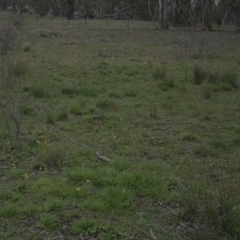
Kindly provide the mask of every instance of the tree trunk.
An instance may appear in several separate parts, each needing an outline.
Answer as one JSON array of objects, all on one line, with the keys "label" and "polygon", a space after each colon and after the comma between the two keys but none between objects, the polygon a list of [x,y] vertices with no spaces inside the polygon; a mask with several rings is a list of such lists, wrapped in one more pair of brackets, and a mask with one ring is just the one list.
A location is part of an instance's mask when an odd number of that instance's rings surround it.
[{"label": "tree trunk", "polygon": [[168,14],[167,16],[168,10],[168,4],[167,6],[168,1],[166,0],[159,0],[159,23],[161,28],[164,29],[168,29]]},{"label": "tree trunk", "polygon": [[168,0],[164,0],[163,16],[163,27],[164,29],[168,29]]},{"label": "tree trunk", "polygon": [[211,13],[211,0],[203,0],[203,30],[206,31],[211,31],[212,29]]},{"label": "tree trunk", "polygon": [[236,30],[236,32],[240,34],[240,16],[239,16],[237,25]]},{"label": "tree trunk", "polygon": [[67,16],[68,20],[73,20],[74,18],[74,6],[75,0],[67,0],[68,5],[68,9]]}]

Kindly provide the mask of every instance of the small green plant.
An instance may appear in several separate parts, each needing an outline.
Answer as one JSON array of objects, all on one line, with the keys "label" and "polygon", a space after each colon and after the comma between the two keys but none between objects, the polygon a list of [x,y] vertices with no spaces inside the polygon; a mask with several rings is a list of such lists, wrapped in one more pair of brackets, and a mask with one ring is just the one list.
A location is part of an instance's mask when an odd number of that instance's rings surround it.
[{"label": "small green plant", "polygon": [[221,139],[217,139],[210,141],[210,142],[209,144],[214,147],[214,148],[224,150],[222,151],[227,151],[228,149],[228,145],[226,141]]},{"label": "small green plant", "polygon": [[114,98],[121,98],[121,93],[116,91],[113,91],[109,93],[109,97]]},{"label": "small green plant", "polygon": [[77,87],[71,86],[65,86],[67,87],[63,87],[62,90],[62,94],[65,95],[78,95],[79,93],[79,89]]},{"label": "small green plant", "polygon": [[125,93],[125,96],[128,97],[136,97],[138,94],[136,90],[130,89],[131,90],[127,90]]},{"label": "small green plant", "polygon": [[89,236],[95,234],[97,231],[97,224],[95,219],[87,218],[82,218],[74,223],[71,229],[72,229],[73,232],[77,234],[81,234],[85,236]]},{"label": "small green plant", "polygon": [[158,83],[158,88],[165,92],[169,91],[170,89],[174,88],[174,81],[173,79],[168,77],[169,78],[166,78]]},{"label": "small green plant", "polygon": [[64,204],[63,200],[60,199],[55,197],[56,198],[51,198],[50,200],[46,202],[46,206],[45,206],[48,212],[57,211],[62,210],[64,206]]},{"label": "small green plant", "polygon": [[37,98],[41,99],[39,98],[44,98],[48,96],[48,92],[47,91],[42,85],[38,84],[37,84],[33,87],[32,91],[33,97]]},{"label": "small green plant", "polygon": [[58,120],[63,121],[67,120],[68,118],[68,112],[66,108],[61,108],[58,113],[57,116],[58,114],[57,118]]},{"label": "small green plant", "polygon": [[206,100],[210,99],[212,95],[212,88],[208,85],[203,85],[202,88],[202,97]]},{"label": "small green plant", "polygon": [[49,214],[43,217],[38,221],[36,225],[40,228],[46,230],[54,230],[60,227],[60,223],[58,217],[54,215]]},{"label": "small green plant", "polygon": [[75,115],[80,116],[84,114],[84,112],[82,108],[79,106],[75,105],[70,108],[70,113]]},{"label": "small green plant", "polygon": [[155,67],[152,72],[153,79],[156,81],[161,80],[165,80],[167,76],[167,68],[164,66],[160,66],[162,67]]},{"label": "small green plant", "polygon": [[202,157],[217,157],[218,155],[218,151],[211,145],[206,144],[202,144],[197,146],[196,146],[194,150],[195,154],[198,155]]},{"label": "small green plant", "polygon": [[106,207],[104,202],[98,199],[93,199],[89,198],[91,199],[86,199],[83,203],[82,205],[83,209],[86,209],[93,212],[104,212],[106,211]]},{"label": "small green plant", "polygon": [[238,87],[237,80],[238,75],[236,71],[234,69],[228,68],[229,69],[224,69],[221,73],[221,82],[229,84],[231,87],[236,88]]},{"label": "small green plant", "polygon": [[99,100],[96,104],[96,107],[101,109],[104,110],[108,110],[108,111],[112,110],[116,110],[117,109],[117,105],[116,102],[111,99],[101,99],[103,100]]},{"label": "small green plant", "polygon": [[55,122],[55,114],[54,116],[53,112],[48,111],[46,114],[46,123],[49,124],[54,124]]},{"label": "small green plant", "polygon": [[201,85],[205,79],[207,75],[207,73],[204,67],[205,66],[195,65],[193,68],[193,83],[196,85]]},{"label": "small green plant", "polygon": [[42,154],[42,161],[45,165],[45,166],[57,169],[61,169],[62,164],[65,159],[65,153],[62,147],[63,146],[57,145],[49,145],[44,147]]},{"label": "small green plant", "polygon": [[29,64],[27,62],[18,60],[19,61],[17,61],[12,65],[12,69],[13,75],[17,77],[21,77],[26,75],[29,69]]},{"label": "small green plant", "polygon": [[236,146],[240,146],[240,135],[239,135],[235,137],[234,137],[232,141],[233,145]]},{"label": "small green plant", "polygon": [[126,209],[131,207],[131,204],[133,200],[133,194],[132,192],[116,186],[116,187],[109,186],[109,187],[104,188],[98,193],[98,197],[103,201],[107,208],[112,209],[117,209],[121,210]]},{"label": "small green plant", "polygon": [[30,204],[28,205],[23,207],[22,211],[22,215],[27,216],[25,217],[38,216],[41,212],[45,211],[44,210],[42,206],[39,206],[35,204]]},{"label": "small green plant", "polygon": [[7,204],[3,206],[2,206],[0,210],[0,214],[2,217],[9,218],[15,217],[21,213],[20,209],[15,205],[17,204]]},{"label": "small green plant", "polygon": [[24,42],[22,46],[22,50],[25,52],[30,52],[31,48],[31,44],[28,42]]},{"label": "small green plant", "polygon": [[157,108],[156,104],[150,104],[149,114],[150,116],[151,117],[156,119],[157,117]]},{"label": "small green plant", "polygon": [[200,141],[200,137],[197,135],[193,133],[183,133],[181,137],[181,140],[191,142],[199,142]]}]

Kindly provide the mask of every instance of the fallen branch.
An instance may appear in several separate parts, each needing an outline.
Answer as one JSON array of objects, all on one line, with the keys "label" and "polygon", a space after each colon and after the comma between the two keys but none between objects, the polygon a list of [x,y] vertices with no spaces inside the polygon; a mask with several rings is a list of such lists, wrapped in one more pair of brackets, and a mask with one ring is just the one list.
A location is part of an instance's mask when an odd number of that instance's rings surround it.
[{"label": "fallen branch", "polygon": [[99,159],[103,161],[110,162],[111,160],[105,157],[100,155],[98,151],[96,151],[96,154],[98,158]]},{"label": "fallen branch", "polygon": [[64,133],[59,130],[55,128],[51,125],[51,128],[56,132],[60,134],[71,141],[72,142],[85,148],[89,148],[90,147],[73,139]]},{"label": "fallen branch", "polygon": [[[143,233],[147,236],[154,240],[158,240],[157,239],[155,235],[153,236],[144,231],[136,226],[127,221],[126,220],[127,223],[139,231]],[[150,232],[151,234],[151,231]]]}]

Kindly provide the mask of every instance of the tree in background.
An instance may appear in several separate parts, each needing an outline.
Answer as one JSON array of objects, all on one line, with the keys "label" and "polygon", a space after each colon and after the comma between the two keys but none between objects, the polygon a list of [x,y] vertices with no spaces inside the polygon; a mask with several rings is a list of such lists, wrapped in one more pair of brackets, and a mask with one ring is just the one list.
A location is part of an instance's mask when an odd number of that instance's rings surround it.
[{"label": "tree in background", "polygon": [[2,10],[4,10],[8,7],[9,3],[9,0],[1,0],[0,2],[0,6]]},{"label": "tree in background", "polygon": [[212,29],[212,20],[211,11],[212,1],[210,0],[203,0],[203,30],[206,31],[211,31]]},{"label": "tree in background", "polygon": [[35,11],[37,13],[42,17],[46,15],[49,11],[50,10],[49,5],[49,0],[40,0],[42,1],[36,0],[31,0],[31,5],[32,7]]},{"label": "tree in background", "polygon": [[67,4],[68,4],[68,8],[67,15],[68,20],[73,20],[74,18],[74,8],[75,0],[66,0]]},{"label": "tree in background", "polygon": [[170,28],[168,26],[168,1],[166,0],[159,0],[159,24],[162,29],[166,29]]}]

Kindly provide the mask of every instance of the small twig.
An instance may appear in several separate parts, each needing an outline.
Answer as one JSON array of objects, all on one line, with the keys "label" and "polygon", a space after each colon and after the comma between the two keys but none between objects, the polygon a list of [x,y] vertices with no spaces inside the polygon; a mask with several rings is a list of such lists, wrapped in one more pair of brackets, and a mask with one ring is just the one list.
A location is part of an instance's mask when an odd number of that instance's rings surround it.
[{"label": "small twig", "polygon": [[154,237],[150,235],[146,232],[134,225],[127,221],[127,223],[139,231],[143,233],[147,236],[154,240],[158,239],[155,237],[154,239]]},{"label": "small twig", "polygon": [[156,240],[157,240],[157,238],[154,233],[152,229],[150,229],[150,233],[153,239]]},{"label": "small twig", "polygon": [[103,161],[110,162],[111,160],[105,157],[100,155],[98,151],[96,151],[96,154],[98,158],[99,159]]},{"label": "small twig", "polygon": [[85,148],[89,148],[90,147],[86,145],[77,141],[66,135],[66,134],[55,128],[51,125],[51,128],[55,131],[59,133],[63,136],[68,139],[72,142]]},{"label": "small twig", "polygon": [[168,122],[147,122],[147,124],[157,124],[162,125],[173,124],[177,125],[186,124],[190,124],[194,123],[189,121],[183,122],[178,122],[170,121]]}]

